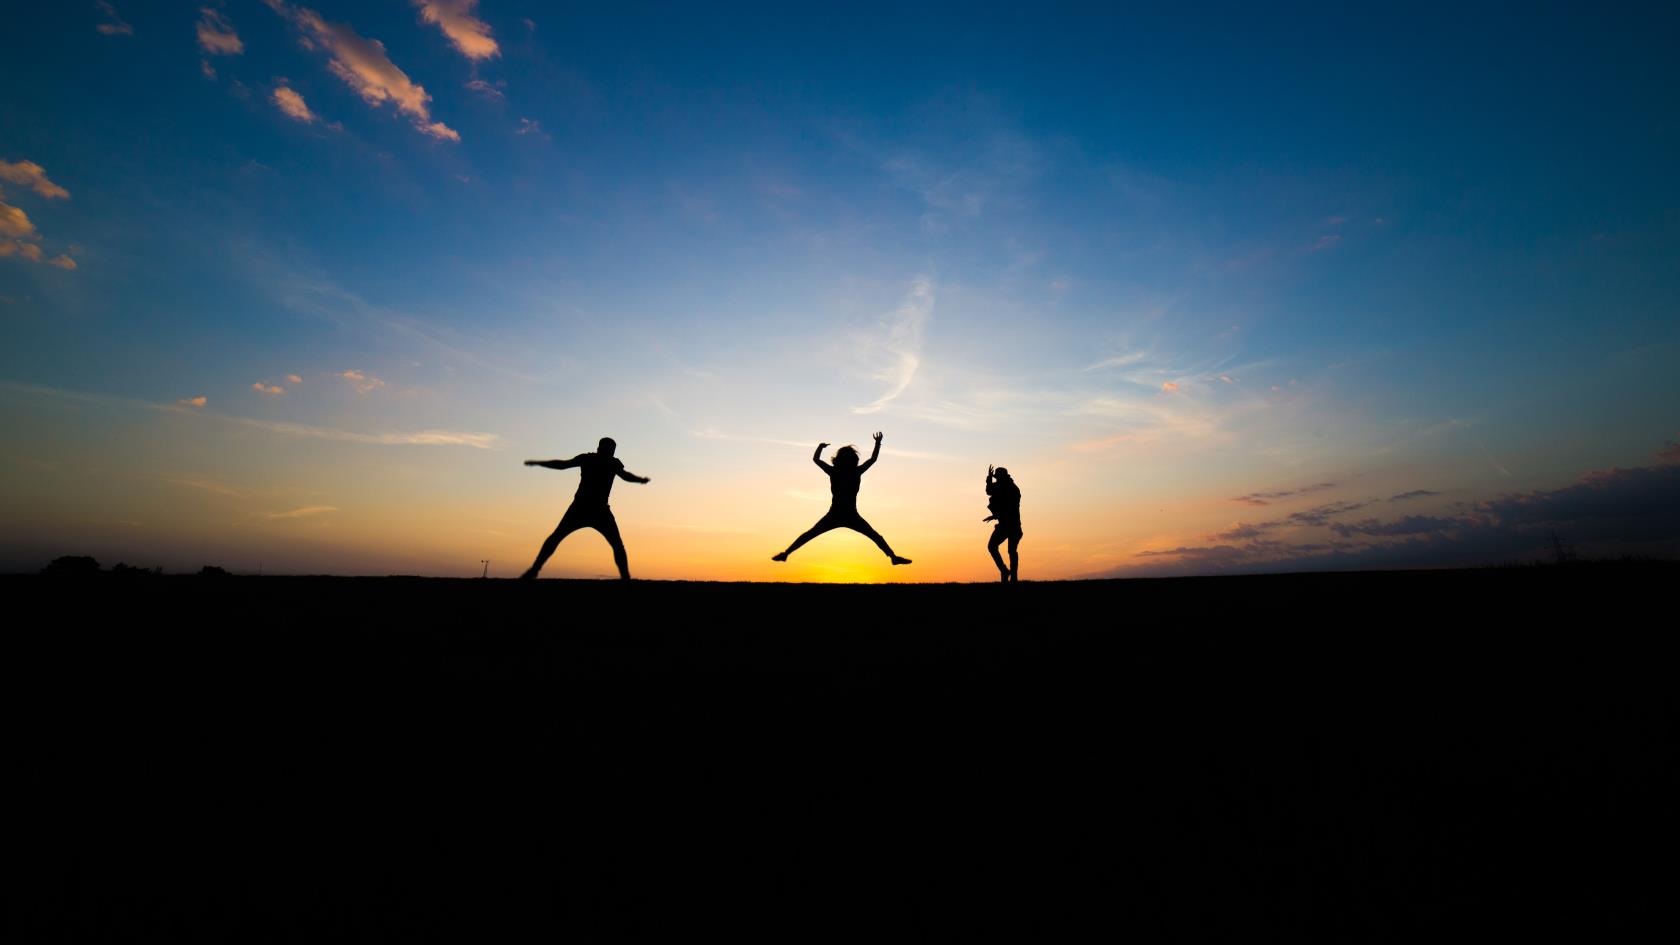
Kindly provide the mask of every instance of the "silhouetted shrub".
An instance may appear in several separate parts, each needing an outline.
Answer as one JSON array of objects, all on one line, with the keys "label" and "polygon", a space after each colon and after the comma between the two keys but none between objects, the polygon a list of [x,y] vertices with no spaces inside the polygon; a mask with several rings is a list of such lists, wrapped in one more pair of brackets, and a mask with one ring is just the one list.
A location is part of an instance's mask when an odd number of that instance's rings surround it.
[{"label": "silhouetted shrub", "polygon": [[45,576],[58,577],[84,577],[101,573],[101,569],[96,559],[89,556],[62,556],[55,559],[42,569],[41,574]]},{"label": "silhouetted shrub", "polygon": [[229,572],[219,566],[204,565],[198,573],[199,577],[213,577],[220,578],[230,576]]}]

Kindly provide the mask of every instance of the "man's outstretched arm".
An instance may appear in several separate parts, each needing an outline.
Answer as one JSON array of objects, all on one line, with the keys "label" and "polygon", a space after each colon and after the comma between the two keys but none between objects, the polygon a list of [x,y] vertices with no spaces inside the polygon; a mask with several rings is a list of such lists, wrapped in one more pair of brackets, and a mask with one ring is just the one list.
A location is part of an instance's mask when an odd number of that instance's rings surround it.
[{"label": "man's outstretched arm", "polygon": [[874,448],[869,459],[860,465],[859,470],[860,475],[874,465],[878,458],[880,453],[883,435],[880,431],[873,435],[874,443]]},{"label": "man's outstretched arm", "polygon": [[524,460],[524,466],[539,466],[552,469],[565,469],[579,466],[582,454],[567,460],[556,459],[546,460]]},{"label": "man's outstretched arm", "polygon": [[831,471],[833,467],[821,459],[822,451],[830,444],[824,443],[819,443],[813,455],[813,462],[826,472]]},{"label": "man's outstretched arm", "polygon": [[640,484],[645,484],[651,481],[648,477],[638,476],[621,467],[615,474],[620,478],[628,482]]}]

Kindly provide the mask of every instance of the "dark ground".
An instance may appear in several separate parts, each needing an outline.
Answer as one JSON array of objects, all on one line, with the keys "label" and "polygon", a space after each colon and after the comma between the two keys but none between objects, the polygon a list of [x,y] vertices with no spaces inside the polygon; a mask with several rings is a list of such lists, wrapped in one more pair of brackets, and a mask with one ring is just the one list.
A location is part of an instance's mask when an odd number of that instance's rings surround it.
[{"label": "dark ground", "polygon": [[1672,932],[1680,817],[1673,632],[1676,566],[1587,565],[1467,571],[961,586],[829,586],[298,578],[0,578],[14,616],[4,633],[7,913],[13,941],[505,941],[692,936],[704,930],[785,940],[1045,935],[1187,941],[1328,939],[1349,942],[1530,935],[1629,939],[1650,927]]}]

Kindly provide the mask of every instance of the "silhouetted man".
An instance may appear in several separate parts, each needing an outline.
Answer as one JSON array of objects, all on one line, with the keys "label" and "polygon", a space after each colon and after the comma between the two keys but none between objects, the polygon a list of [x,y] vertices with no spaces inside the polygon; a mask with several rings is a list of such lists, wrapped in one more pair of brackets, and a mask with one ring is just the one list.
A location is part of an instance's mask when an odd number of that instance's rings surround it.
[{"label": "silhouetted man", "polygon": [[603,436],[595,453],[584,453],[567,460],[525,460],[524,465],[560,469],[581,468],[580,484],[572,502],[556,529],[544,542],[533,564],[521,577],[525,579],[534,579],[560,542],[574,531],[583,528],[593,528],[603,535],[612,547],[615,561],[622,579],[630,580],[626,552],[608,501],[615,476],[629,482],[644,484],[651,480],[626,471],[624,464],[614,457],[616,441]]},{"label": "silhouetted man", "polygon": [[[1019,505],[1021,496],[1020,491],[1006,469],[989,467],[986,482],[986,491],[989,497],[988,508],[992,514],[981,521],[996,521],[987,549],[1000,572],[1002,582],[1018,581],[1018,547],[1022,534]],[[1008,543],[1010,564],[1006,568],[997,549],[1006,539]]]}]

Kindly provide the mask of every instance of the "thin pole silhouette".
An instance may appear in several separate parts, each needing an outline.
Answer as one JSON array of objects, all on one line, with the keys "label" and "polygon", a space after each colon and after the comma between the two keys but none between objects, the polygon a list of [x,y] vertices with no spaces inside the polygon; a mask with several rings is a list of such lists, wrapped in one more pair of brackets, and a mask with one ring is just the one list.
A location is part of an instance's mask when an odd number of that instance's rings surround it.
[{"label": "thin pole silhouette", "polygon": [[556,469],[581,468],[580,484],[571,504],[553,533],[544,541],[532,566],[521,575],[521,579],[534,579],[562,540],[579,528],[593,528],[603,535],[611,546],[621,579],[630,580],[627,556],[615,519],[608,503],[614,477],[645,485],[651,479],[630,473],[615,456],[616,442],[608,437],[602,437],[596,452],[580,454],[568,460],[525,460],[524,465]]},{"label": "thin pole silhouette", "polygon": [[[1020,490],[1006,469],[989,467],[985,486],[989,497],[988,508],[991,513],[983,522],[996,522],[987,546],[991,557],[999,570],[1002,582],[1014,582],[1018,580],[1019,563],[1018,546],[1022,536],[1019,505],[1021,497]],[[999,545],[1008,540],[1009,564],[1007,568],[998,552]]]},{"label": "thin pole silhouette", "polygon": [[772,557],[774,561],[785,562],[790,554],[817,536],[836,528],[849,528],[870,538],[894,565],[910,564],[912,560],[896,554],[884,538],[858,513],[856,505],[862,474],[872,467],[879,457],[883,434],[878,432],[873,435],[874,447],[871,457],[860,465],[856,449],[848,445],[835,450],[833,465],[822,461],[822,452],[829,444],[819,443],[813,455],[813,461],[830,479],[832,500],[830,510],[811,528],[797,538],[782,552]]}]

